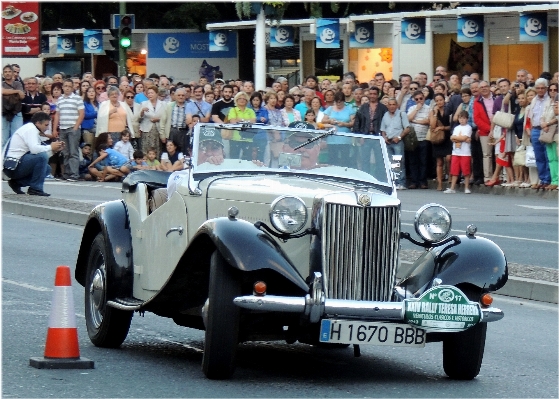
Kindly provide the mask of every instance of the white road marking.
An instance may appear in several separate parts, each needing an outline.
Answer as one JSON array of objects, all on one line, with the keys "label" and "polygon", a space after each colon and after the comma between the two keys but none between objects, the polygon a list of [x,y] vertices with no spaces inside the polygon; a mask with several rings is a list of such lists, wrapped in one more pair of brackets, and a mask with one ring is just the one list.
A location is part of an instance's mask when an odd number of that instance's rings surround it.
[{"label": "white road marking", "polygon": [[52,291],[52,289],[44,287],[36,286],[29,284],[25,283],[21,283],[14,281],[8,279],[2,278],[2,281],[6,283],[11,284],[25,288],[31,289],[37,291],[45,292]]},{"label": "white road marking", "polygon": [[524,205],[518,205],[516,206],[528,208],[536,210],[559,210],[559,207],[552,207],[542,206]]},{"label": "white road marking", "polygon": [[[559,244],[559,242],[557,241],[537,239],[528,238],[502,235],[487,233],[479,232],[479,230],[476,234],[476,235],[485,236],[496,237],[517,240],[535,242],[555,244]],[[465,230],[453,229],[450,231],[465,234]],[[402,225],[409,226],[414,226],[414,224],[408,223],[401,223]]]}]

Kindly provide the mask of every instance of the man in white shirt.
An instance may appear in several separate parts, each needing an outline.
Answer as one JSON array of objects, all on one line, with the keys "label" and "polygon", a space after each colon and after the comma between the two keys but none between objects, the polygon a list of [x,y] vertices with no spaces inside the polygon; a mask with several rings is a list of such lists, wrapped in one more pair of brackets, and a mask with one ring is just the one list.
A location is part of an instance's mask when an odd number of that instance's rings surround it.
[{"label": "man in white shirt", "polygon": [[53,153],[61,151],[64,146],[64,142],[59,141],[53,142],[49,145],[42,145],[39,134],[45,132],[49,127],[50,121],[50,117],[47,113],[41,112],[37,112],[31,117],[31,122],[24,125],[16,131],[10,140],[7,150],[5,158],[12,158],[19,159],[19,163],[14,170],[4,169],[3,171],[10,179],[7,183],[16,194],[23,194],[22,187],[29,186],[27,193],[28,195],[49,196],[43,189],[45,177],[50,173],[50,167],[48,163],[48,159]]},{"label": "man in white shirt", "polygon": [[408,120],[415,131],[418,139],[418,145],[414,151],[409,152],[409,161],[411,176],[411,183],[408,188],[413,189],[417,188],[428,189],[427,178],[427,170],[429,161],[431,146],[431,142],[426,140],[429,122],[429,107],[425,104],[425,97],[422,91],[417,91],[413,93],[413,98],[416,104],[410,107],[407,113]]}]

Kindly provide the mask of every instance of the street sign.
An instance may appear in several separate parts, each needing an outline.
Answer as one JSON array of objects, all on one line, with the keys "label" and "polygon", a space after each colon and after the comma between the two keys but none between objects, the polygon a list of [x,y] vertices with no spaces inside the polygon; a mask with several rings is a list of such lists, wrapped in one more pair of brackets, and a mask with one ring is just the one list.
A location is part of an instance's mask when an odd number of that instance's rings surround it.
[{"label": "street sign", "polygon": [[36,56],[40,54],[40,33],[39,6],[38,2],[2,2],[2,9],[1,13],[3,22],[2,49],[3,56]]}]

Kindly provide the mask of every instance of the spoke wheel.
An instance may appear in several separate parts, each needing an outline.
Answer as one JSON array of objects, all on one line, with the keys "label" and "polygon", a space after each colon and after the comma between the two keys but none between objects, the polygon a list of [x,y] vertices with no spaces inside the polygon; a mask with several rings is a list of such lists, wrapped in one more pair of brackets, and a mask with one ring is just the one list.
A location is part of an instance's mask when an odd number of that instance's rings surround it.
[{"label": "spoke wheel", "polygon": [[206,376],[211,379],[229,379],[235,370],[235,360],[239,334],[240,308],[233,303],[233,299],[241,294],[240,274],[228,264],[219,252],[215,250],[211,260],[209,294],[206,306],[207,318],[202,369]]},{"label": "spoke wheel", "polygon": [[107,306],[108,268],[105,238],[101,232],[95,238],[91,246],[88,258],[85,292],[85,315],[88,334],[91,341],[94,345],[101,347],[108,347],[115,348],[120,346],[128,334],[133,312],[124,311]]}]

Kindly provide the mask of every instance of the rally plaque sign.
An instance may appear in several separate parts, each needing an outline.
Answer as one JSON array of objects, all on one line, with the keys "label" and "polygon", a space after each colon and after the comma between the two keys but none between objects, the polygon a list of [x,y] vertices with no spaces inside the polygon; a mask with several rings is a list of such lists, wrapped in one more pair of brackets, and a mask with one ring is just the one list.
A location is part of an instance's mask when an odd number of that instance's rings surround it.
[{"label": "rally plaque sign", "polygon": [[465,294],[454,286],[438,286],[430,289],[418,298],[404,300],[405,306],[405,321],[410,324],[415,325],[427,330],[452,332],[453,331],[463,331],[475,325],[481,321],[482,317],[481,309],[479,304],[475,302],[469,301]]}]

